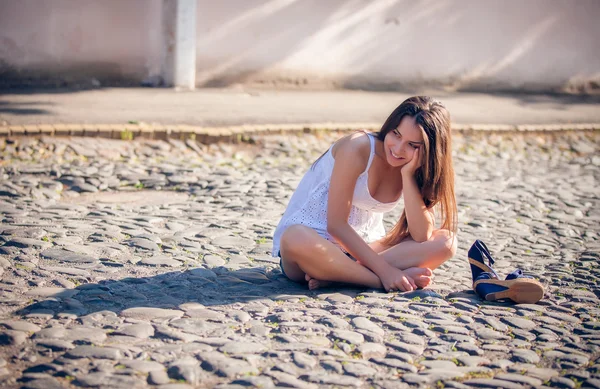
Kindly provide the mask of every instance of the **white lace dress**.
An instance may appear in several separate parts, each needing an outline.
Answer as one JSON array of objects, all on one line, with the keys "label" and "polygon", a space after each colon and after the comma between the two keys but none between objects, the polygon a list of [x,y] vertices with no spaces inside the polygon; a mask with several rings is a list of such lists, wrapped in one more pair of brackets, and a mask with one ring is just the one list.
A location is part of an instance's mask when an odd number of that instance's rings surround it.
[{"label": "white lace dress", "polygon": [[[332,146],[320,160],[305,174],[291,198],[285,212],[274,233],[272,254],[275,258],[279,256],[281,236],[287,227],[298,224],[312,228],[321,236],[339,246],[335,239],[327,231],[327,215],[329,187],[335,160],[332,154]],[[349,225],[368,243],[381,239],[385,234],[383,223],[383,214],[390,211],[397,205],[398,201],[390,203],[382,203],[374,199],[371,195],[368,188],[368,172],[375,154],[375,139],[373,134],[367,133],[371,144],[371,148],[367,166],[364,172],[360,174],[357,180],[353,195],[351,211],[348,220]]]}]

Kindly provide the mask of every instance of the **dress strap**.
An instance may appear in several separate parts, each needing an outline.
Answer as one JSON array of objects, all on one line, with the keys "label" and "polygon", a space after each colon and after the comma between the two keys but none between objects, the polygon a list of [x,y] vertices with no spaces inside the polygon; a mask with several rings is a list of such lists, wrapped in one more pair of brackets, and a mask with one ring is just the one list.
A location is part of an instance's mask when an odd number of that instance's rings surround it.
[{"label": "dress strap", "polygon": [[370,155],[368,161],[367,168],[366,166],[365,172],[368,172],[369,169],[373,160],[375,153],[375,141],[373,135],[365,131],[364,131],[367,135],[369,139],[371,147]]}]

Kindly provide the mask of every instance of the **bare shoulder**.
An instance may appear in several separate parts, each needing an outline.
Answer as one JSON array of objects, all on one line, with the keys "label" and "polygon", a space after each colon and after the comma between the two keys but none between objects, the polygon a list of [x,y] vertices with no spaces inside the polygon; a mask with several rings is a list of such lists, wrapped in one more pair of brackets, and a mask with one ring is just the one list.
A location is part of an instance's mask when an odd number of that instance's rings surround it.
[{"label": "bare shoulder", "polygon": [[333,147],[331,152],[335,161],[332,173],[331,180],[330,193],[335,193],[338,198],[342,198],[342,193],[351,197],[357,179],[366,168],[368,161],[370,150],[370,142],[367,135],[363,133],[354,133],[343,138],[336,142]]},{"label": "bare shoulder", "polygon": [[332,149],[332,154],[334,158],[339,155],[343,155],[344,159],[350,158],[364,167],[366,167],[370,153],[370,140],[367,138],[370,136],[363,132],[355,132],[342,138],[335,143]]}]

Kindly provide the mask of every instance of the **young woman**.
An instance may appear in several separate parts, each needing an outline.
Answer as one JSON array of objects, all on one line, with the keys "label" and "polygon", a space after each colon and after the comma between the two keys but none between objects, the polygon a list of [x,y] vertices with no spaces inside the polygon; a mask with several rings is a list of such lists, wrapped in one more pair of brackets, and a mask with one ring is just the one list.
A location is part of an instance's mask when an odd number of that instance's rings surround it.
[{"label": "young woman", "polygon": [[[392,112],[378,133],[359,132],[345,137],[333,144],[313,165],[300,182],[274,234],[272,254],[281,258],[281,267],[286,277],[298,282],[308,281],[309,289],[315,289],[330,281],[354,284],[394,291],[407,291],[428,286],[432,281],[432,271],[454,255],[456,248],[456,204],[454,190],[454,173],[451,155],[451,134],[449,113],[444,106],[428,97],[416,96],[406,100]],[[386,234],[382,222],[384,213],[391,211],[399,201],[404,196],[404,211],[394,228]],[[434,207],[440,214],[441,225],[439,229],[434,228]]]}]

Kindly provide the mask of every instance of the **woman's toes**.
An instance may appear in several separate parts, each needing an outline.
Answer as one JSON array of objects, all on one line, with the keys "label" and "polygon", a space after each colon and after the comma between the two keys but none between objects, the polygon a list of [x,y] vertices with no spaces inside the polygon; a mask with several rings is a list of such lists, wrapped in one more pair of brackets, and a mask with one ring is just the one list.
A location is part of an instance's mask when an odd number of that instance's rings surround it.
[{"label": "woman's toes", "polygon": [[432,279],[433,273],[429,268],[424,268],[415,267],[404,270],[405,273],[413,279],[415,283],[419,288],[423,288],[428,286],[432,283]]},{"label": "woman's toes", "polygon": [[432,273],[430,269],[426,268],[414,267],[413,267],[406,269],[402,271],[412,278],[426,277],[430,277]]},{"label": "woman's toes", "polygon": [[310,290],[314,290],[320,288],[325,288],[330,286],[334,283],[330,281],[324,281],[311,278],[308,282],[308,286]]},{"label": "woman's toes", "polygon": [[417,267],[415,271],[415,276],[419,276],[430,277],[434,274],[433,273],[430,268],[423,268]]},{"label": "woman's toes", "polygon": [[314,279],[310,279],[308,282],[309,291],[310,290],[314,290],[319,288],[320,287],[320,283],[318,280]]}]

